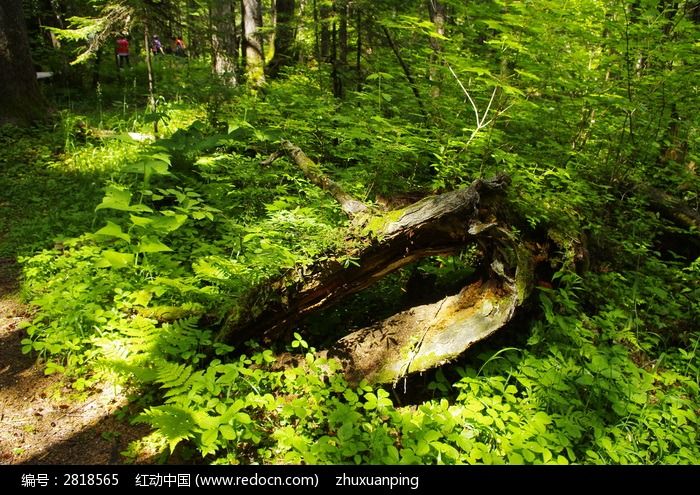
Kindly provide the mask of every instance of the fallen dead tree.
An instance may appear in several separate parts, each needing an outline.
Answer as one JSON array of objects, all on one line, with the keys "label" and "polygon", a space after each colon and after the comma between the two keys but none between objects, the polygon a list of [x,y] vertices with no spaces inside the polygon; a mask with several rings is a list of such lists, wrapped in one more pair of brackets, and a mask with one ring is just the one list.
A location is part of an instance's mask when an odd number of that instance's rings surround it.
[{"label": "fallen dead tree", "polygon": [[[391,272],[429,256],[454,254],[473,244],[477,244],[483,256],[482,273],[458,293],[431,304],[412,308],[367,328],[352,333],[341,339],[329,352],[344,363],[348,377],[353,380],[362,377],[381,382],[393,381],[408,373],[425,370],[455,358],[474,343],[492,334],[507,323],[530,293],[533,277],[534,255],[526,243],[515,235],[505,220],[508,212],[503,198],[511,179],[503,174],[488,180],[477,179],[469,187],[425,198],[405,208],[389,212],[374,212],[366,205],[347,194],[295,145],[283,141],[282,149],[314,183],[333,196],[352,220],[347,244],[355,246],[352,251],[287,274],[260,287],[251,294],[245,312],[230,315],[219,335],[219,340],[237,344],[251,339],[268,342],[277,338],[304,317],[368,287]],[[352,259],[351,265],[342,261]]]}]

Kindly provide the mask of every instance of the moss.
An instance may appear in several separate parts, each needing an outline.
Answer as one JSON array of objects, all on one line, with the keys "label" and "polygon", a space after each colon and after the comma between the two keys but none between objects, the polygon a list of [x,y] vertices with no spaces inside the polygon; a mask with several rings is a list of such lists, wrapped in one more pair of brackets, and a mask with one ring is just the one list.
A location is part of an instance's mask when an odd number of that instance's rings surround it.
[{"label": "moss", "polygon": [[388,225],[399,220],[405,212],[405,209],[400,209],[391,211],[379,216],[373,216],[369,218],[363,230],[363,235],[369,235],[374,237],[378,237],[381,235]]},{"label": "moss", "polygon": [[518,304],[522,304],[531,292],[534,280],[534,273],[532,259],[532,254],[526,246],[520,243],[516,248],[517,252],[517,266],[515,278],[515,287],[518,300]]}]

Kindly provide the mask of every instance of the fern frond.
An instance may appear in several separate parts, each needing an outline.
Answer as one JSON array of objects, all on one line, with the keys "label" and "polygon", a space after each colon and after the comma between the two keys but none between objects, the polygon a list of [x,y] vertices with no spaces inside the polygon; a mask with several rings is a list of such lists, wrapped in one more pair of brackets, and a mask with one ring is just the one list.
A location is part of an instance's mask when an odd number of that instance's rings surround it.
[{"label": "fern frond", "polygon": [[185,383],[187,379],[191,376],[193,370],[190,366],[183,364],[179,364],[166,361],[161,361],[156,368],[157,375],[155,381],[162,384],[161,388],[166,389],[172,389]]},{"label": "fern frond", "polygon": [[172,405],[162,405],[164,406],[152,407],[146,410],[136,418],[135,423],[145,423],[149,424],[156,429],[158,433],[166,439],[172,453],[180,441],[192,438],[196,427],[196,423],[193,417],[193,411],[180,407]]}]

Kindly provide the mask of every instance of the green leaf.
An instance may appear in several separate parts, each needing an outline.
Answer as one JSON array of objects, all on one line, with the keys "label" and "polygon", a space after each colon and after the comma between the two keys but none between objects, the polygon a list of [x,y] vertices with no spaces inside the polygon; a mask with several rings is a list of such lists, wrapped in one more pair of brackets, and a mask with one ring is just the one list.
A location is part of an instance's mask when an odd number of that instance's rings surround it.
[{"label": "green leaf", "polygon": [[235,419],[238,423],[243,424],[249,424],[253,421],[252,420],[248,414],[243,412],[240,412],[235,415]]},{"label": "green leaf", "polygon": [[138,247],[138,252],[144,253],[165,252],[172,251],[172,249],[157,239],[152,237],[146,236],[139,242]]},{"label": "green leaf", "polygon": [[124,268],[133,264],[134,262],[134,254],[128,253],[123,253],[111,250],[107,250],[102,253],[102,257],[96,262],[96,266],[102,268]]},{"label": "green leaf", "polygon": [[107,237],[114,237],[125,240],[126,242],[130,242],[131,238],[128,234],[123,232],[120,226],[110,221],[108,221],[106,226],[98,230],[95,234]]},{"label": "green leaf", "polygon": [[133,224],[140,227],[144,227],[149,225],[153,222],[152,218],[138,216],[134,215],[130,215],[130,219]]},{"label": "green leaf", "polygon": [[155,229],[162,232],[171,232],[180,228],[187,220],[187,216],[182,214],[175,214],[166,210],[162,216],[152,217],[151,220],[151,226]]},{"label": "green leaf", "polygon": [[232,426],[227,424],[228,425],[222,425],[219,429],[220,432],[223,438],[227,440],[236,440],[237,438],[236,432]]},{"label": "green leaf", "polygon": [[103,209],[112,209],[120,211],[145,212],[153,212],[150,208],[144,205],[130,205],[132,193],[128,190],[118,186],[108,186],[105,196],[100,204],[94,209],[97,211]]},{"label": "green leaf", "polygon": [[194,422],[191,413],[188,411],[176,406],[164,405],[165,406],[153,407],[147,410],[137,418],[136,422],[149,424],[156,428],[160,434],[167,439],[171,453],[181,440],[193,437],[193,432]]},{"label": "green leaf", "polygon": [[210,429],[203,432],[201,436],[201,443],[204,445],[208,445],[210,446],[215,444],[218,438],[219,430],[214,428],[215,429]]}]

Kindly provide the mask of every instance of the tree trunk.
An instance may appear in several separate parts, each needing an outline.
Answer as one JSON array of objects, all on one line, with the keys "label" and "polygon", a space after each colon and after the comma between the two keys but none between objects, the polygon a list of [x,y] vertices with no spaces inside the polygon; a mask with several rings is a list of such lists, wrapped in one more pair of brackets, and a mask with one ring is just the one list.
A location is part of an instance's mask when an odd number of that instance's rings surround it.
[{"label": "tree trunk", "polygon": [[358,92],[362,91],[362,81],[363,83],[362,72],[361,60],[362,50],[362,19],[361,10],[357,7],[356,14],[356,29],[357,33],[356,54],[356,74],[357,82],[356,89]]},{"label": "tree trunk", "polygon": [[0,6],[0,125],[10,123],[18,125],[26,125],[45,116],[47,109],[47,105],[39,89],[36,76],[36,72],[32,61],[23,13],[21,0],[3,0]]},{"label": "tree trunk", "polygon": [[[394,383],[410,373],[421,372],[453,360],[474,344],[488,337],[510,321],[523,300],[519,298],[515,283],[494,278],[485,280],[480,279],[467,286],[458,293],[431,304],[421,305],[399,313],[378,323],[345,336],[332,346],[327,355],[340,359],[349,382],[356,384],[364,379],[371,383]],[[521,269],[526,271],[531,268],[526,262]]]},{"label": "tree trunk", "polygon": [[262,15],[261,0],[243,0],[244,12],[243,12],[245,36],[246,71],[247,81],[254,87],[259,87],[265,82],[264,67],[264,56],[262,36],[260,30],[262,27]]},{"label": "tree trunk", "polygon": [[333,21],[331,31],[332,35],[331,56],[330,58],[332,67],[331,72],[332,89],[334,97],[341,98],[343,94],[343,87],[342,80],[339,69],[338,51],[337,43],[338,39],[337,32],[337,25],[335,21]]},{"label": "tree trunk", "polygon": [[224,82],[232,86],[237,85],[237,61],[238,57],[237,42],[234,31],[235,22],[233,0],[210,0],[209,8],[211,35],[212,71]]},{"label": "tree trunk", "polygon": [[[440,63],[442,56],[442,49],[440,39],[436,37],[430,37],[430,44],[433,51],[430,67],[430,81],[432,82],[431,95],[434,99],[440,96],[440,92],[438,64]],[[438,35],[445,36],[446,12],[446,5],[436,0],[428,0],[428,5],[430,18],[434,25]]]},{"label": "tree trunk", "polygon": [[[149,106],[153,113],[157,113],[157,101],[155,97],[155,82],[152,64],[151,51],[149,43],[150,39],[148,25],[144,23],[144,42],[146,61],[148,84]],[[154,130],[154,135],[158,137],[158,118],[155,118],[153,122]]]},{"label": "tree trunk", "polygon": [[339,63],[340,68],[344,71],[347,66],[348,50],[348,25],[349,5],[347,0],[337,0],[337,10],[339,14],[339,29],[338,33]]},{"label": "tree trunk", "polygon": [[418,87],[413,78],[410,69],[402,57],[398,47],[387,28],[382,25],[382,30],[400,65],[415,97],[422,117],[427,120],[427,114],[424,107],[422,99],[419,92]]},{"label": "tree trunk", "polygon": [[331,42],[331,19],[332,9],[322,0],[319,7],[320,21],[320,58],[319,62],[328,62],[330,58]]},{"label": "tree trunk", "polygon": [[[521,223],[511,211],[503,197],[511,179],[503,173],[490,180],[477,179],[467,188],[425,198],[402,209],[386,213],[378,213],[346,193],[294,144],[282,140],[282,152],[288,154],[310,181],[329,193],[338,201],[351,219],[347,237],[353,251],[333,254],[325,253],[323,260],[288,272],[276,279],[266,281],[247,295],[246,313],[229,314],[216,339],[238,345],[251,339],[266,343],[283,336],[304,317],[368,287],[394,271],[429,256],[457,254],[470,245],[477,245],[481,255],[480,268],[460,292],[433,303],[417,306],[341,338],[324,354],[341,360],[348,379],[355,384],[364,378],[372,382],[394,382],[409,373],[426,370],[452,360],[473,344],[487,337],[508,323],[531,293],[537,263],[547,260],[550,240],[556,242],[556,234],[535,242],[525,240],[507,222]],[[577,241],[567,240],[571,246],[557,245],[556,250],[566,250],[567,262],[575,261],[580,254],[572,247]],[[268,165],[282,154],[276,152],[261,165]]]},{"label": "tree trunk", "polygon": [[269,74],[273,76],[277,75],[281,68],[291,63],[295,58],[295,51],[294,47],[296,31],[295,26],[295,0],[276,0],[276,20],[274,44],[274,54],[268,68]]}]

